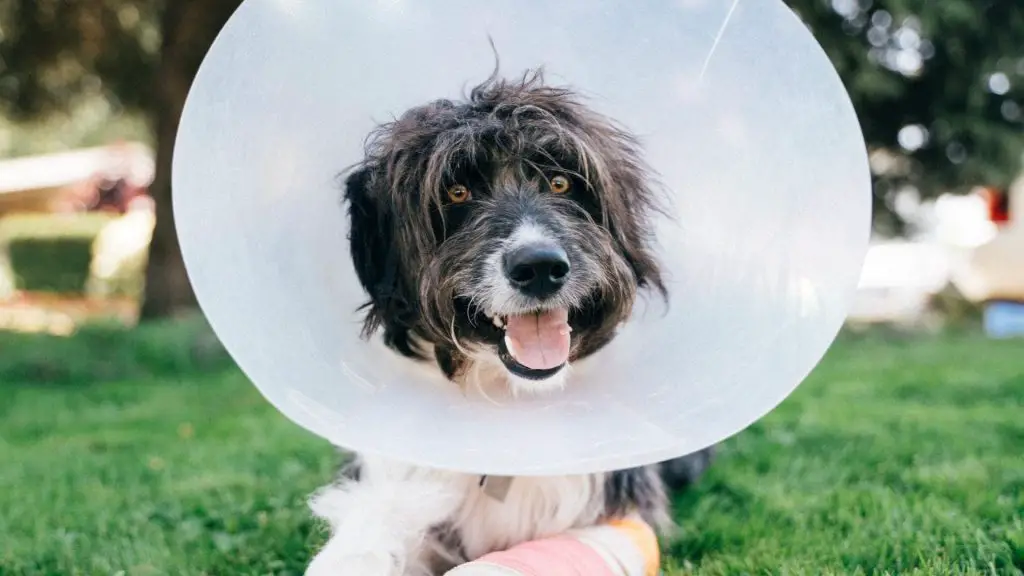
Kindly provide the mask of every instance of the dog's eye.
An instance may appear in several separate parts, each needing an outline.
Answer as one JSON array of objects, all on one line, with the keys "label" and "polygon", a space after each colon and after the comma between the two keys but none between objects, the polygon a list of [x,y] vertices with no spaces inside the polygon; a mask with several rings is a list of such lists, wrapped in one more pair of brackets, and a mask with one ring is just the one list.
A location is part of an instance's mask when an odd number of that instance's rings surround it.
[{"label": "dog's eye", "polygon": [[448,188],[448,195],[451,202],[457,204],[462,203],[470,199],[471,195],[470,191],[465,185],[458,184]]},{"label": "dog's eye", "polygon": [[571,188],[571,182],[566,176],[558,175],[551,178],[550,183],[551,190],[556,193],[560,194],[568,192]]}]

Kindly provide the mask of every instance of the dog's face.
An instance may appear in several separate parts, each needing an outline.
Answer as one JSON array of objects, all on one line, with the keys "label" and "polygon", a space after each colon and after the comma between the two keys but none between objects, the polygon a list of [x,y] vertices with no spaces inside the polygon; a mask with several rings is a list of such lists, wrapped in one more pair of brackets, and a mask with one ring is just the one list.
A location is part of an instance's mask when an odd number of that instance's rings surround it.
[{"label": "dog's face", "polygon": [[413,109],[374,132],[368,142],[366,158],[351,171],[345,181],[350,220],[350,248],[358,277],[369,295],[364,330],[366,337],[382,328],[385,344],[404,355],[436,362],[450,380],[463,382],[485,365],[499,368],[514,391],[560,386],[568,363],[596,352],[612,338],[618,325],[629,317],[639,290],[650,287],[665,295],[660,273],[649,247],[650,214],[656,208],[647,169],[631,136],[579,103],[569,90],[545,86],[539,73],[516,83],[492,79],[472,91],[466,102],[438,101]]}]

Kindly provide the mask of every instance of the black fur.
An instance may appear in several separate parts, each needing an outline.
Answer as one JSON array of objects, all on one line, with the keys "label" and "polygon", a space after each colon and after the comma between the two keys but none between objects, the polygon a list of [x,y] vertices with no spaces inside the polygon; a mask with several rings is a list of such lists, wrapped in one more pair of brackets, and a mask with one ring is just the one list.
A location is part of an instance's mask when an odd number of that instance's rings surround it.
[{"label": "black fur", "polygon": [[349,234],[350,250],[356,275],[371,299],[364,307],[366,311],[363,333],[367,337],[379,329],[383,330],[383,339],[386,345],[405,356],[422,358],[422,352],[415,348],[410,337],[419,314],[417,302],[410,295],[412,290],[401,271],[393,213],[380,203],[379,197],[371,192],[370,185],[372,176],[369,169],[360,169],[346,177],[344,198],[349,207],[348,212],[351,225]]},{"label": "black fur", "polygon": [[667,529],[671,522],[667,514],[668,500],[663,483],[655,467],[640,467],[608,473],[604,484],[605,500],[605,508],[604,515],[611,518],[624,516],[636,510],[647,523],[662,530]]}]

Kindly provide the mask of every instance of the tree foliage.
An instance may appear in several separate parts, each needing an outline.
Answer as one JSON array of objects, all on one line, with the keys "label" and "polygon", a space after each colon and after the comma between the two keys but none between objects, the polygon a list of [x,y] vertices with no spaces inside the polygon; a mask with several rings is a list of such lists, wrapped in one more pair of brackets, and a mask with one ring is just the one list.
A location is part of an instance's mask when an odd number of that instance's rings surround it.
[{"label": "tree foliage", "polygon": [[1024,1],[1014,0],[786,0],[814,32],[844,81],[859,115],[866,140],[873,154],[876,200],[876,227],[897,230],[901,221],[894,202],[900,192],[927,199],[945,192],[963,192],[976,185],[1007,186],[1021,171],[1024,142]]},{"label": "tree foliage", "polygon": [[[1005,186],[1020,172],[1024,145],[1024,4],[1017,0],[786,0],[814,33],[843,78],[859,115],[872,158],[876,198],[876,226],[883,231],[899,231],[901,219],[896,198],[927,198],[980,185]],[[0,0],[0,116],[20,121],[65,112],[84,100],[103,100],[114,113],[141,113],[151,118],[157,149],[170,147],[185,93],[201,57],[239,0]],[[176,286],[173,291],[189,291],[181,272],[169,275],[153,267],[180,267],[176,241],[159,233],[149,278]],[[156,196],[161,214],[170,214],[169,163],[169,150],[159,150]],[[150,293],[149,298],[187,302],[191,293],[182,298]],[[173,306],[150,305],[155,314],[167,313]]]},{"label": "tree foliage", "polygon": [[153,104],[154,73],[160,59],[159,3],[136,0],[0,0],[0,112],[14,120],[28,119],[68,109],[85,98],[105,98],[117,110],[135,111],[146,110]]}]

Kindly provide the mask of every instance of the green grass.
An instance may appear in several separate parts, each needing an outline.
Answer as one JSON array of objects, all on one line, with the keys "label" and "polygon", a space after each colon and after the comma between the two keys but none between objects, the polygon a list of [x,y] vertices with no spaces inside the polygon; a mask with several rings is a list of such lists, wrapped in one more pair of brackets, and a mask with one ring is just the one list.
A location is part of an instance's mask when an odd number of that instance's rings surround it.
[{"label": "green grass", "polygon": [[[304,508],[305,495],[329,480],[341,457],[323,442],[306,434],[274,411],[232,365],[200,322],[186,321],[127,332],[94,329],[68,340],[0,334],[0,574],[189,574],[300,574],[310,554],[325,536]],[[916,339],[887,336],[844,336],[805,384],[770,416],[725,443],[719,460],[696,488],[674,498],[681,533],[665,543],[666,574],[1022,574],[1024,555],[1024,341],[991,342],[970,333]]]},{"label": "green grass", "polygon": [[6,283],[20,290],[75,294],[85,293],[93,254],[93,243],[102,228],[110,223],[114,217],[103,213],[76,213],[72,214],[18,214],[0,218],[0,251],[4,252],[0,257],[0,286]]}]

